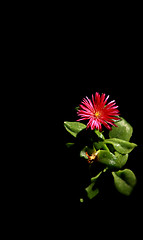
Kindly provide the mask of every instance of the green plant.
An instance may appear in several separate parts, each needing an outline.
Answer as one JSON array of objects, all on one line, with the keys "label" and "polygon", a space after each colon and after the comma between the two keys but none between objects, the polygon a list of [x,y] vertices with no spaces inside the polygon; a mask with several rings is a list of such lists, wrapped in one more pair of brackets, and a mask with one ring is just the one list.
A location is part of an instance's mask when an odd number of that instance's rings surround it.
[{"label": "green plant", "polygon": [[[121,119],[116,121],[116,126],[113,126],[111,130],[107,132],[101,131],[95,128],[94,130],[88,129],[86,125],[82,123],[78,122],[73,122],[65,121],[64,124],[65,129],[73,136],[73,141],[66,144],[68,148],[75,152],[81,161],[87,161],[89,170],[90,182],[84,185],[85,194],[85,198],[92,199],[96,197],[100,193],[101,189],[100,183],[104,177],[107,173],[111,175],[114,182],[115,188],[122,194],[128,196],[131,194],[136,184],[136,177],[134,173],[130,169],[124,168],[128,160],[129,155],[133,149],[137,146],[135,143],[130,142],[131,137],[133,132],[133,127],[123,118],[119,118]],[[83,196],[80,196],[80,202],[83,202],[85,200]]]}]

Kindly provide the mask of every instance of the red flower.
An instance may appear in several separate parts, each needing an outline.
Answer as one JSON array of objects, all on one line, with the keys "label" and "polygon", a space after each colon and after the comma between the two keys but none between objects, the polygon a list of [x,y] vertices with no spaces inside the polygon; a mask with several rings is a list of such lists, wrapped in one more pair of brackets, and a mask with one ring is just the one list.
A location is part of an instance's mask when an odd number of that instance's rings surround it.
[{"label": "red flower", "polygon": [[120,120],[119,115],[119,110],[117,110],[118,106],[116,106],[116,104],[115,100],[114,100],[110,102],[106,105],[109,95],[105,98],[105,94],[100,95],[98,92],[96,92],[95,97],[92,95],[92,101],[87,97],[83,99],[80,105],[79,104],[80,107],[77,113],[80,118],[76,121],[86,120],[90,120],[89,121],[87,125],[87,128],[91,127],[91,130],[97,129],[102,132],[102,128],[101,124],[102,124],[109,130],[111,130],[112,129],[110,125],[116,126],[117,127],[114,122],[114,120]]}]

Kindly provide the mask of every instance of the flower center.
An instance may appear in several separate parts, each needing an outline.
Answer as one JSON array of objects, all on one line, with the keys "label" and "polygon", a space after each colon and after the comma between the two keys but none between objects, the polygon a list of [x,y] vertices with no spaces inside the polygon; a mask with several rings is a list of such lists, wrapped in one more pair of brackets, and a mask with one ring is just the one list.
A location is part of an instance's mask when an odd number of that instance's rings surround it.
[{"label": "flower center", "polygon": [[98,110],[95,114],[95,117],[100,117],[100,112]]}]

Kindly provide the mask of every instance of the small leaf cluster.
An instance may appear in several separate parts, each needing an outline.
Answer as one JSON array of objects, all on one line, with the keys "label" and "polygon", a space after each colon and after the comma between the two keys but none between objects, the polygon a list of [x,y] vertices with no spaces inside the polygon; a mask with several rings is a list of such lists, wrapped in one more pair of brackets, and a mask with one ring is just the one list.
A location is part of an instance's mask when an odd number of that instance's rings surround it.
[{"label": "small leaf cluster", "polygon": [[[117,191],[124,195],[129,196],[132,192],[136,183],[136,177],[132,170],[125,168],[124,170],[123,168],[126,164],[130,153],[137,145],[129,141],[133,133],[133,129],[131,125],[122,117],[120,120],[116,122],[117,127],[113,126],[111,132],[110,130],[105,138],[104,132],[100,132],[97,130],[86,130],[86,125],[82,123],[78,122],[71,122],[65,121],[64,124],[65,129],[74,137],[73,139],[74,141],[66,144],[69,149],[70,147],[73,151],[78,150],[77,153],[79,158],[84,161],[86,160],[88,164],[90,178],[90,182],[85,185],[86,198],[91,199],[96,197],[100,192],[100,182],[104,176],[107,172],[111,174],[115,187]],[[84,201],[83,197],[80,197],[80,202]]]}]

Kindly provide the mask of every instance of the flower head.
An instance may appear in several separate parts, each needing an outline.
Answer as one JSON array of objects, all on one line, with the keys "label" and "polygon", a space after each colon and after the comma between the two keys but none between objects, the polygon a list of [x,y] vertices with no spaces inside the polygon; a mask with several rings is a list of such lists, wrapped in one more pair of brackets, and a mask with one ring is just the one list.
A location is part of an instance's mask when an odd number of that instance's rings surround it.
[{"label": "flower head", "polygon": [[92,95],[92,101],[87,97],[83,99],[80,105],[78,106],[80,107],[77,113],[80,118],[76,121],[87,120],[89,120],[87,126],[87,128],[91,127],[91,130],[94,130],[95,128],[100,131],[102,131],[102,128],[101,124],[102,124],[109,130],[111,130],[112,129],[110,125],[115,126],[117,127],[114,122],[116,120],[120,120],[119,115],[119,111],[117,108],[115,100],[112,101],[107,104],[107,101],[109,97],[109,94],[105,99],[105,94],[100,95],[97,91],[94,98],[94,95]]}]

